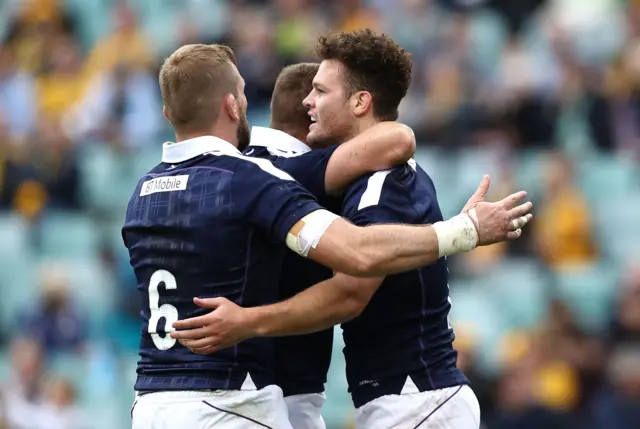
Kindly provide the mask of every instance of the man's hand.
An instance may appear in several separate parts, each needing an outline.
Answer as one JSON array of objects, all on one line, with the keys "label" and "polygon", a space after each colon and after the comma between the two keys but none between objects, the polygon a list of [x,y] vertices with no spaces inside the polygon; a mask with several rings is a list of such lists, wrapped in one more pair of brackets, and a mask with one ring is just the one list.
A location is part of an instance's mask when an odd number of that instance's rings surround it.
[{"label": "man's hand", "polygon": [[174,322],[172,326],[177,330],[170,333],[171,337],[177,340],[195,354],[209,354],[221,349],[232,346],[254,336],[245,314],[246,310],[225,298],[194,298],[194,303],[203,308],[213,309],[213,311],[205,315]]},{"label": "man's hand", "polygon": [[476,191],[468,201],[462,211],[470,216],[475,225],[478,232],[478,246],[489,245],[509,239],[518,239],[522,233],[521,228],[531,221],[533,215],[529,212],[533,206],[531,202],[517,205],[527,195],[525,191],[517,192],[495,203],[489,203],[484,201],[490,185],[490,177],[485,175]]}]

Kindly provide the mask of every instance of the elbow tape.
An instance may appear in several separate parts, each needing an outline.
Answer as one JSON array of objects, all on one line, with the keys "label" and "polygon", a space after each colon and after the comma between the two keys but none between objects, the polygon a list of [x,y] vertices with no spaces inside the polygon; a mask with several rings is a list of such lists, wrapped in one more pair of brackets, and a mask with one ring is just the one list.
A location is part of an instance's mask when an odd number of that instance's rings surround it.
[{"label": "elbow tape", "polygon": [[313,212],[307,215],[300,220],[304,225],[296,235],[290,231],[287,235],[286,239],[286,243],[289,248],[303,257],[307,257],[311,248],[316,248],[321,238],[335,219],[339,218],[339,216],[327,210],[322,209]]}]

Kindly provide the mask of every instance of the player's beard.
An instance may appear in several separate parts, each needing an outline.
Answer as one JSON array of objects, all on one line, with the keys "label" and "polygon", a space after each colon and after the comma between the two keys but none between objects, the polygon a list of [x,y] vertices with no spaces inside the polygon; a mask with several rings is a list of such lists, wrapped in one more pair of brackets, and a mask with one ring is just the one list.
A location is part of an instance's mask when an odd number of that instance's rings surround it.
[{"label": "player's beard", "polygon": [[341,144],[352,138],[356,135],[352,130],[351,127],[346,126],[339,128],[329,128],[329,130],[318,133],[312,136],[308,136],[307,139],[309,146],[313,149],[323,149],[337,144]]},{"label": "player's beard", "polygon": [[344,119],[349,117],[348,112],[345,112],[347,100],[345,100],[342,108],[333,109],[325,112],[318,119],[315,126],[315,133],[308,133],[307,140],[308,144],[314,149],[322,149],[334,145],[343,143],[358,134],[356,131],[357,128],[355,123]]},{"label": "player's beard", "polygon": [[243,113],[239,121],[239,124],[237,130],[237,138],[238,150],[242,152],[249,146],[250,140],[250,130],[246,114]]}]

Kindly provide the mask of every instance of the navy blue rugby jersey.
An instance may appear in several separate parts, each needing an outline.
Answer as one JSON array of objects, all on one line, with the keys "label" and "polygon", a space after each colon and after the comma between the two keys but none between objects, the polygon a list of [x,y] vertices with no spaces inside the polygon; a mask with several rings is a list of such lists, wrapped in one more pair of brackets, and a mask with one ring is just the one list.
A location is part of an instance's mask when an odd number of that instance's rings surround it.
[{"label": "navy blue rugby jersey", "polygon": [[248,340],[236,346],[206,356],[194,354],[166,334],[174,321],[204,314],[207,310],[198,308],[193,302],[193,297],[225,297],[242,306],[257,306],[276,302],[288,230],[302,217],[321,208],[314,197],[287,174],[273,166],[268,160],[245,157],[231,144],[215,137],[206,136],[175,144],[165,144],[162,163],[143,176],[136,187],[127,209],[123,238],[128,249],[142,299],[142,323],[140,351],[135,389],[141,391],[219,389],[239,389],[243,386],[260,388],[274,383],[274,340],[263,338]]},{"label": "navy blue rugby jersey", "polygon": [[[354,403],[358,407],[382,395],[432,390],[469,383],[463,373],[456,367],[457,353],[453,348],[454,332],[448,322],[448,316],[451,306],[446,258],[442,258],[432,265],[387,277],[360,316],[342,325],[345,344],[344,352],[347,366],[347,378]],[[385,223],[430,224],[443,220],[432,179],[411,159],[406,165],[364,176],[348,189],[344,201],[342,215],[357,225],[362,226]]]},{"label": "navy blue rugby jersey", "polygon": [[[268,159],[279,168],[289,174],[316,197],[321,205],[337,213],[340,209],[341,200],[329,197],[325,190],[325,173],[328,162],[337,146],[312,151],[304,143],[281,131],[253,126],[250,146],[243,152],[249,156]],[[333,328],[311,334],[276,338],[275,367],[277,384],[282,388],[285,396],[300,394],[318,393],[323,391],[331,359],[333,336]],[[332,277],[332,272],[329,268],[289,251],[286,255],[280,280],[279,300],[288,299],[307,288]]]}]

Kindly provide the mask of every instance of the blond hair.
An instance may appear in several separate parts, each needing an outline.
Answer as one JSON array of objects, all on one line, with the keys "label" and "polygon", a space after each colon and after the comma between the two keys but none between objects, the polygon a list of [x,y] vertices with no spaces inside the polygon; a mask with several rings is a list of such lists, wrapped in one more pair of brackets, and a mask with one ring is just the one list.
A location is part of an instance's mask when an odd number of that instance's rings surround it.
[{"label": "blond hair", "polygon": [[227,46],[215,44],[208,45],[202,44],[192,44],[180,47],[169,57],[165,61],[159,73],[159,80],[163,102],[167,112],[167,117],[177,131],[186,132],[198,132],[210,127],[220,113],[221,102],[224,96],[230,93],[237,96],[238,73],[235,67],[236,61],[233,51]]}]

